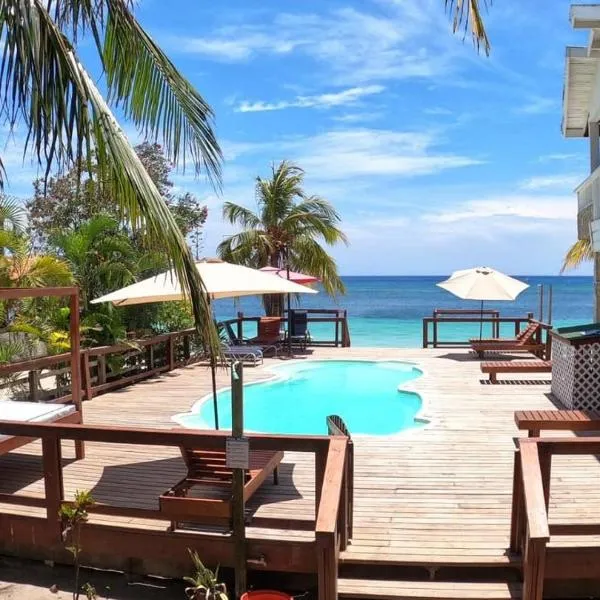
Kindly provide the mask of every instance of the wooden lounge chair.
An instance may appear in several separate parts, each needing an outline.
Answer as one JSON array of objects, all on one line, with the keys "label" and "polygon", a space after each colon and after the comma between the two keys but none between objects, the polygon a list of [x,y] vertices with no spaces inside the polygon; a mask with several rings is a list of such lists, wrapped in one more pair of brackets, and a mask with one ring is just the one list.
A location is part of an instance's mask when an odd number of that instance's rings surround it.
[{"label": "wooden lounge chair", "polygon": [[546,345],[537,341],[537,337],[540,331],[541,324],[536,322],[531,322],[527,327],[514,338],[471,339],[470,342],[471,347],[481,359],[486,351],[526,352],[530,352],[534,354],[540,354],[544,352]]},{"label": "wooden lounge chair", "polygon": [[[187,468],[186,476],[159,498],[160,510],[171,519],[173,529],[177,528],[178,521],[185,520],[192,522],[229,523],[231,516],[231,502],[232,470],[226,466],[226,455],[224,451],[181,447],[181,453]],[[245,472],[244,501],[248,500],[267,478],[272,473],[274,484],[278,484],[278,467],[284,455],[283,451],[261,451],[251,450],[249,454],[249,469]]]},{"label": "wooden lounge chair", "polygon": [[486,361],[481,363],[481,369],[482,373],[489,374],[489,381],[493,384],[497,384],[497,375],[500,373],[543,373],[552,371],[552,362],[545,360],[507,360],[505,361]]},{"label": "wooden lounge chair", "polygon": [[542,430],[564,430],[576,432],[579,431],[600,431],[600,413],[577,410],[544,410],[542,411],[516,411],[514,416],[516,425],[519,430],[527,430],[529,437],[539,437]]}]

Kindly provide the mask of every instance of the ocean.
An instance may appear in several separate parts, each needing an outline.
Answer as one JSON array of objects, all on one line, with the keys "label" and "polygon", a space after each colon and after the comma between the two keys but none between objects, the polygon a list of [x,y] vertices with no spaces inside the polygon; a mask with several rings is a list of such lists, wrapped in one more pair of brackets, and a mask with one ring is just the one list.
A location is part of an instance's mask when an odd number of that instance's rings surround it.
[{"label": "ocean", "polygon": [[[479,310],[481,303],[474,301],[463,301],[436,286],[446,276],[348,276],[343,278],[347,290],[346,294],[333,299],[322,293],[301,297],[298,302],[293,301],[293,306],[308,308],[339,308],[348,310],[352,346],[368,347],[419,347],[422,343],[422,317],[431,315],[434,308]],[[593,315],[593,277],[569,276],[514,276],[530,285],[514,302],[485,302],[485,309],[499,309],[502,316],[525,316],[529,311],[539,318],[540,285],[544,285],[546,296],[543,316],[548,319],[548,288],[552,285],[553,293],[552,321],[555,326],[571,325],[591,322]],[[233,318],[239,309],[249,316],[263,315],[262,306],[258,298],[249,297],[236,300],[220,300],[215,302],[215,313],[218,319]],[[440,339],[464,339],[479,335],[479,324],[440,324]],[[333,324],[314,324],[310,326],[311,335],[317,339],[333,338]],[[501,330],[501,335],[515,334],[511,327]],[[492,330],[484,328],[484,335],[490,335]],[[248,335],[254,334],[250,328]]]}]

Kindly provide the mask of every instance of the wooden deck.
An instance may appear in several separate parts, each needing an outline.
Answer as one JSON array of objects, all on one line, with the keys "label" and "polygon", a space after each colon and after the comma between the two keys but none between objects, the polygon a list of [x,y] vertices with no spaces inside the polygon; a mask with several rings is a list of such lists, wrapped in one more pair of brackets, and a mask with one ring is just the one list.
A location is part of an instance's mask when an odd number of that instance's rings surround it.
[{"label": "wooden deck", "polygon": [[[514,410],[555,408],[549,394],[548,374],[519,377],[518,382],[490,385],[481,374],[478,360],[461,350],[385,349],[316,349],[312,358],[359,358],[412,360],[425,374],[410,384],[424,399],[423,414],[431,424],[393,438],[355,437],[355,502],[354,535],[351,545],[340,557],[341,565],[416,565],[434,570],[446,566],[507,566],[512,561],[508,553],[514,446],[512,438],[526,433],[515,430]],[[64,486],[67,499],[78,489],[90,489],[97,502],[141,508],[157,508],[158,496],[185,474],[183,463],[176,449],[88,443],[86,459],[72,463],[72,447],[65,448]],[[195,401],[210,391],[209,370],[196,364],[91,400],[83,405],[86,424],[123,425],[158,428],[173,428],[172,415],[187,411]],[[553,469],[550,519],[564,523],[596,518],[600,498],[600,463],[593,457],[562,457],[557,457]],[[266,483],[250,502],[247,510],[256,516],[314,519],[314,463],[303,454],[286,453],[281,469],[280,486]],[[36,442],[0,458],[0,493],[44,494],[40,444]],[[167,522],[94,515],[93,520],[165,531]],[[263,367],[245,369],[246,382],[270,377],[268,369],[275,359],[267,359]],[[44,514],[43,509],[0,504],[0,513]],[[281,532],[249,528],[250,536],[277,536]],[[302,539],[315,534],[306,530],[284,533]],[[221,371],[218,385],[227,385],[228,375]],[[600,544],[600,537],[586,539],[586,544]],[[552,544],[567,543],[573,540],[552,540]]]}]

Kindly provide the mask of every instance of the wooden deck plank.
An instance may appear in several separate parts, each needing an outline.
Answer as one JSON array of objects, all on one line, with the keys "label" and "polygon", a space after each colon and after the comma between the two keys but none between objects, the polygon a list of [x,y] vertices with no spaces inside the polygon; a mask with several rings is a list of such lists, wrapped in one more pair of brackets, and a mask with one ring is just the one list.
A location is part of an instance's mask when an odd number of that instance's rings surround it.
[{"label": "wooden deck plank", "polygon": [[[527,432],[518,432],[514,423],[514,410],[537,412],[556,408],[550,398],[546,375],[530,375],[520,384],[491,386],[482,384],[479,361],[467,352],[456,350],[325,348],[314,351],[314,358],[359,358],[411,360],[425,372],[408,386],[424,398],[423,414],[431,424],[387,438],[355,436],[355,497],[354,540],[340,558],[344,562],[427,564],[434,563],[507,565],[511,560],[506,554],[509,534],[514,438]],[[63,443],[65,493],[69,497],[78,489],[88,488],[100,503],[157,510],[159,496],[186,473],[178,448],[167,448],[88,443],[86,459],[74,463],[73,443]],[[210,392],[210,374],[205,366],[193,365],[84,402],[85,422],[162,428],[175,426],[171,416],[189,410],[195,401]],[[600,497],[600,464],[593,456],[557,457],[553,462],[550,523],[593,522]],[[279,487],[267,480],[248,504],[248,514],[262,517],[314,519],[314,459],[305,454],[287,452],[281,465]],[[0,458],[0,492],[17,492],[41,497],[44,490],[38,441]],[[93,521],[158,530],[167,528],[168,522],[92,515]],[[246,382],[270,378],[269,365],[280,363],[278,359],[266,359],[263,367],[245,369]],[[44,514],[42,509],[0,505],[0,511],[12,514]],[[249,536],[272,538],[284,533],[248,526]],[[314,534],[304,531],[285,532],[286,536],[305,540]],[[228,385],[228,373],[219,370],[217,387]],[[600,536],[589,536],[584,543],[600,545]]]}]

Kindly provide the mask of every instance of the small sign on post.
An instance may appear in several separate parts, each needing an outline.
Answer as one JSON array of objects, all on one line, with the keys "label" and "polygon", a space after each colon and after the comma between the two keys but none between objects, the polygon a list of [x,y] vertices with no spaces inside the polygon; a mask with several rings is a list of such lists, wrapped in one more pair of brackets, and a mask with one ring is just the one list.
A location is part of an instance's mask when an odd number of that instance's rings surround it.
[{"label": "small sign on post", "polygon": [[247,470],[249,467],[249,440],[245,437],[236,438],[232,437],[226,439],[226,466],[233,469],[242,469]]}]

